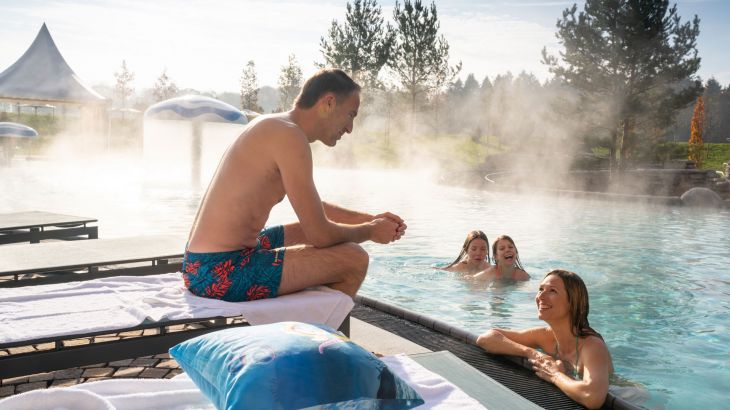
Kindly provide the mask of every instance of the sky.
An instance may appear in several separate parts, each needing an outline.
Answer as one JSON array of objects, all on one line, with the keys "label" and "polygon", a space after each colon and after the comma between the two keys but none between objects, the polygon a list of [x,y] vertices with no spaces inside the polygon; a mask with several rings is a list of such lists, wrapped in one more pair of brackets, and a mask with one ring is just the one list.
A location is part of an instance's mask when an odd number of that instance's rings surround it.
[{"label": "sky", "polygon": [[[164,70],[179,87],[215,92],[239,92],[241,71],[249,60],[254,60],[260,85],[276,86],[281,67],[287,63],[289,54],[294,54],[305,77],[316,71],[314,62],[323,62],[319,40],[325,36],[333,20],[344,22],[347,0],[341,0],[215,0],[0,0],[0,72],[17,60],[31,44],[44,21],[65,59],[80,78],[88,85],[111,84],[124,59],[135,76],[134,87],[139,90],[152,87]],[[561,48],[555,35],[555,22],[574,1],[507,0],[436,0],[436,5],[441,26],[440,31],[449,43],[451,65],[462,62],[461,78],[472,72],[480,82],[486,75],[493,79],[497,74],[529,72],[544,80],[550,75],[540,61],[543,46],[554,55]],[[730,53],[725,51],[730,41],[730,28],[723,23],[730,20],[730,0],[678,0],[678,11],[684,23],[697,15],[701,18],[698,48],[702,63],[698,73],[704,81],[714,76],[724,87],[730,85]],[[384,16],[391,23],[395,0],[380,0]],[[580,10],[584,1],[577,1]]]}]

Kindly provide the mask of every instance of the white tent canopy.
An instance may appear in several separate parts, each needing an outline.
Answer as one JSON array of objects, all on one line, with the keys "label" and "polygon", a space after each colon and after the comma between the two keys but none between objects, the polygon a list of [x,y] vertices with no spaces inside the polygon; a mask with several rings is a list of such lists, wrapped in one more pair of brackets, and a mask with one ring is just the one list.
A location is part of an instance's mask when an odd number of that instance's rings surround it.
[{"label": "white tent canopy", "polygon": [[56,46],[47,28],[44,23],[35,39],[29,48],[16,62],[0,74],[0,99],[11,100],[25,100],[87,104],[92,103],[105,103],[106,99],[85,84],[68,65]]}]

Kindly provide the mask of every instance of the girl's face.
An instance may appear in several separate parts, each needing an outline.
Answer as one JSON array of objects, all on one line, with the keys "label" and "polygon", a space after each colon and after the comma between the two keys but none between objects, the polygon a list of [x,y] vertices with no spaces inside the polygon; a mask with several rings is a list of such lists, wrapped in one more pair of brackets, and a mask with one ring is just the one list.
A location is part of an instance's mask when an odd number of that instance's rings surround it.
[{"label": "girl's face", "polygon": [[494,257],[498,264],[503,265],[511,266],[515,264],[518,253],[514,245],[509,240],[505,239],[500,239],[497,244],[495,249],[496,251]]},{"label": "girl's face", "polygon": [[538,291],[535,297],[538,311],[538,318],[547,321],[569,315],[570,308],[566,289],[562,279],[557,275],[548,275],[541,283]]},{"label": "girl's face", "polygon": [[486,259],[488,246],[486,241],[478,238],[471,241],[468,246],[467,251],[467,262],[476,263],[480,263]]}]

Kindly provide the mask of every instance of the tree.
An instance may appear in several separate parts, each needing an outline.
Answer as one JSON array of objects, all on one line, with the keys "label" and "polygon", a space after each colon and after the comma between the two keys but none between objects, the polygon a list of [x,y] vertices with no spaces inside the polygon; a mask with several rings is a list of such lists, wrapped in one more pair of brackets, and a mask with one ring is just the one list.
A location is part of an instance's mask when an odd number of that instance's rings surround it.
[{"label": "tree", "polygon": [[694,161],[698,169],[702,167],[703,157],[704,152],[703,147],[703,136],[705,117],[704,105],[702,96],[699,96],[696,102],[691,123],[691,134],[688,146],[688,158]]},{"label": "tree", "polygon": [[394,17],[397,27],[393,57],[389,64],[410,97],[411,107],[411,113],[415,115],[417,96],[436,90],[439,90],[450,83],[456,76],[461,69],[461,61],[454,67],[448,66],[449,52],[449,45],[444,37],[438,35],[439,25],[436,7],[433,2],[429,8],[424,7],[420,0],[411,1],[405,0],[402,9],[400,3],[396,1],[394,11]]},{"label": "tree", "polygon": [[703,94],[703,101],[705,108],[705,116],[703,136],[703,140],[710,142],[722,142],[723,135],[720,131],[722,122],[721,113],[722,87],[715,78],[711,78],[706,82]]},{"label": "tree", "polygon": [[543,49],[543,63],[547,65],[552,73],[580,92],[581,97],[580,106],[584,111],[601,113],[601,125],[611,134],[611,169],[622,169],[629,154],[630,139],[637,121],[653,121],[656,126],[668,127],[676,111],[693,101],[701,90],[701,83],[694,77],[701,61],[697,55],[696,40],[699,33],[699,20],[696,15],[691,23],[682,24],[675,5],[669,8],[668,0],[586,0],[584,11],[576,15],[577,5],[566,9],[557,24],[558,31],[556,35],[565,49],[560,54],[562,64]]},{"label": "tree", "polygon": [[337,21],[333,20],[327,36],[320,39],[320,49],[325,59],[325,64],[317,64],[321,67],[331,66],[340,68],[347,72],[356,82],[372,85],[376,83],[378,75],[381,70],[390,59],[395,34],[389,23],[384,26],[380,8],[375,0],[355,0],[351,5],[348,1],[345,21],[341,26]]},{"label": "tree", "polygon": [[170,98],[175,96],[179,91],[179,90],[175,83],[170,80],[165,69],[157,80],[153,88],[153,95],[156,102],[162,101]]},{"label": "tree", "polygon": [[291,109],[293,106],[294,101],[301,88],[302,80],[302,71],[298,64],[294,54],[290,54],[287,65],[281,67],[281,70],[278,83],[280,98],[279,107],[278,111],[283,111]]},{"label": "tree", "polygon": [[135,74],[129,70],[126,64],[126,60],[122,60],[122,65],[119,71],[114,73],[116,80],[116,84],[115,89],[116,93],[119,97],[122,103],[122,108],[126,108],[126,101],[134,92],[134,88],[131,84],[135,77]]},{"label": "tree", "polygon": [[255,69],[255,64],[253,60],[249,60],[243,70],[240,81],[241,85],[240,94],[240,103],[241,109],[251,110],[257,112],[262,112],[263,110],[258,104],[258,96],[259,86]]}]

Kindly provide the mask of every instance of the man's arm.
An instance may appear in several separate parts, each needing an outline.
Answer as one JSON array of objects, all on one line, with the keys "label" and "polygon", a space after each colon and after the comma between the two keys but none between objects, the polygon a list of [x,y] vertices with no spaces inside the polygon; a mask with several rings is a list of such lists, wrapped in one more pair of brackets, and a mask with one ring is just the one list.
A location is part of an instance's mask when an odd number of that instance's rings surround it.
[{"label": "man's arm", "polygon": [[[398,223],[386,218],[375,218],[366,222],[349,224],[330,220],[325,212],[325,206],[321,200],[314,184],[312,159],[308,141],[301,133],[292,129],[284,129],[270,137],[272,154],[281,175],[285,191],[296,214],[308,243],[320,248],[346,242],[362,242],[370,240],[380,243],[389,243],[396,238],[398,230]],[[327,207],[339,217],[343,216],[355,218],[355,214],[338,207],[339,211],[332,207]],[[358,214],[362,217],[366,214]]]},{"label": "man's arm", "polygon": [[370,214],[344,208],[337,205],[322,201],[323,208],[327,218],[334,222],[349,224],[357,224],[366,223],[371,221],[376,218]]}]

